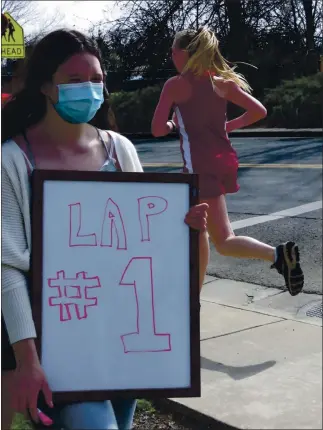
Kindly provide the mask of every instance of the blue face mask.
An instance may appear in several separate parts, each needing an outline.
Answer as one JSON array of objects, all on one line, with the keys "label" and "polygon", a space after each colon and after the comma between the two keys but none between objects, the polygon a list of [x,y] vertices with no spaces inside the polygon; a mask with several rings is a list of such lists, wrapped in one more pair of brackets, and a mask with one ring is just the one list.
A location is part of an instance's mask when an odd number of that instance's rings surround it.
[{"label": "blue face mask", "polygon": [[103,92],[103,83],[84,82],[84,83],[63,84],[57,85],[58,89],[58,102],[53,106],[62,119],[70,123],[77,124],[89,122],[95,115],[104,101]]}]

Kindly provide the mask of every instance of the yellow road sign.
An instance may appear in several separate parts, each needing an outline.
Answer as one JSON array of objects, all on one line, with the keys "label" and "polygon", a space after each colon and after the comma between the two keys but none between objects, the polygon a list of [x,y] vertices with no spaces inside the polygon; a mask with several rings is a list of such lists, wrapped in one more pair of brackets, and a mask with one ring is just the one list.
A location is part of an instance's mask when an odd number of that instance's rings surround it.
[{"label": "yellow road sign", "polygon": [[3,33],[1,37],[1,58],[10,58],[14,59],[19,58],[25,58],[25,52],[24,33],[23,29],[12,17],[7,11],[4,15],[8,21],[6,29]]}]

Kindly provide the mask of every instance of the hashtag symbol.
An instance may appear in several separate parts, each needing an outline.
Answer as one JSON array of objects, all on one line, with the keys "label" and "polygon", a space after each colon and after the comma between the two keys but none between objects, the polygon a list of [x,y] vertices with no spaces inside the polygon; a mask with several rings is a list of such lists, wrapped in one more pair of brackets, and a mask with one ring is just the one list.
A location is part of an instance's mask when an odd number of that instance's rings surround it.
[{"label": "hashtag symbol", "polygon": [[92,277],[87,277],[87,272],[77,272],[75,278],[66,278],[64,269],[56,273],[56,278],[48,278],[48,287],[57,289],[57,295],[49,297],[49,306],[53,307],[58,305],[60,312],[60,321],[67,321],[72,319],[71,309],[74,308],[76,316],[78,320],[85,319],[88,317],[87,308],[90,307],[97,306],[98,301],[97,297],[88,296],[89,291],[94,288],[100,288],[101,286],[100,281],[98,276]]}]

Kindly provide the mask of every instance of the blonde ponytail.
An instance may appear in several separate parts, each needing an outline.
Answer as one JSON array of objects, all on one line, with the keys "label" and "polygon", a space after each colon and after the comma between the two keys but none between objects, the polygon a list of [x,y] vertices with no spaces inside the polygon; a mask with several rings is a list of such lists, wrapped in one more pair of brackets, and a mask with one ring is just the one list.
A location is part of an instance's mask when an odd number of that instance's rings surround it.
[{"label": "blonde ponytail", "polygon": [[175,40],[180,49],[185,49],[189,54],[189,59],[183,71],[184,72],[190,70],[195,74],[200,76],[207,73],[212,77],[213,75],[221,77],[225,79],[234,81],[237,85],[247,92],[252,92],[251,88],[243,75],[236,72],[235,71],[236,66],[231,67],[222,55],[219,49],[219,42],[215,34],[210,30],[205,27],[201,27],[197,32],[193,30],[186,30],[176,33]]}]

